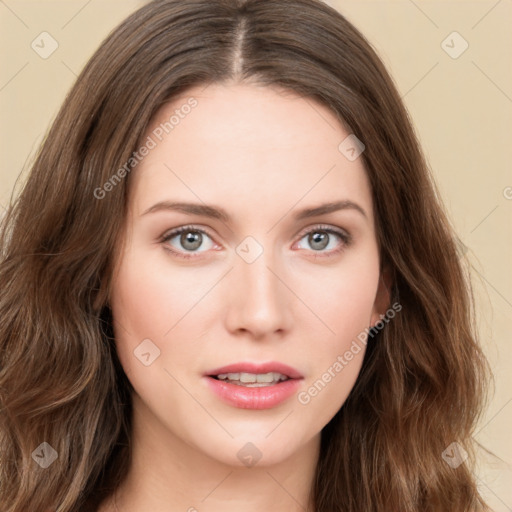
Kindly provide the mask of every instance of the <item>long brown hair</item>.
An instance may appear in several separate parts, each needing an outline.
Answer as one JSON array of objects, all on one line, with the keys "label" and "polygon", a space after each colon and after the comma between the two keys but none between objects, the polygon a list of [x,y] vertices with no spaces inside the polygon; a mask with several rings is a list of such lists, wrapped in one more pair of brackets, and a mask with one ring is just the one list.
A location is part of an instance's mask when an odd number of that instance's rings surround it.
[{"label": "long brown hair", "polygon": [[[112,318],[108,303],[114,257],[120,246],[130,169],[113,186],[104,186],[134,155],[153,116],[163,104],[193,85],[242,81],[286,88],[328,106],[345,126],[365,144],[363,159],[371,184],[381,261],[393,270],[392,302],[399,302],[403,310],[370,340],[361,373],[347,401],[322,431],[320,456],[313,491],[316,512],[344,511],[445,512],[488,510],[478,494],[472,472],[472,432],[484,401],[488,368],[477,341],[470,278],[457,250],[456,236],[446,215],[408,116],[392,81],[370,44],[340,13],[318,0],[154,0],[134,13],[108,36],[80,74],[39,150],[23,190],[10,205],[2,226],[0,272],[0,502],[4,512],[92,510],[125,477],[130,463],[131,386],[120,365],[113,344]],[[469,460],[455,468],[445,462],[442,453],[455,441],[469,453]],[[58,459],[45,469],[34,461],[44,441],[54,449]]]}]

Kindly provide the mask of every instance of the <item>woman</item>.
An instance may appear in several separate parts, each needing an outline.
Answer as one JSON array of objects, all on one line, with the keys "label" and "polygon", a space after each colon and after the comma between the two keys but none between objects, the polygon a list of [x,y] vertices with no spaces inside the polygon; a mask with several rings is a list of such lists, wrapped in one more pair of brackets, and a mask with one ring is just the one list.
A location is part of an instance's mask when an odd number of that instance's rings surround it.
[{"label": "woman", "polygon": [[2,230],[0,360],[2,454],[0,500],[6,511],[282,510],[333,511],[476,511],[488,509],[475,488],[471,434],[482,405],[487,367],[476,340],[469,283],[458,257],[455,239],[401,100],[386,70],[363,36],[340,14],[317,0],[197,0],[182,2],[162,0],[149,3],[124,21],[99,48],[78,78],[41,148],[23,192],[9,210]]}]

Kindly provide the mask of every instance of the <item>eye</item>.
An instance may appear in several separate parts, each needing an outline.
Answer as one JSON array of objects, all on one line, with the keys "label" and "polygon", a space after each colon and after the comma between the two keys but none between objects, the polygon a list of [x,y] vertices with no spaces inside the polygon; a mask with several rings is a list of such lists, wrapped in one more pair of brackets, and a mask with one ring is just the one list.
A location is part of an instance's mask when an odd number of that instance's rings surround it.
[{"label": "eye", "polygon": [[185,253],[201,253],[212,249],[215,245],[211,237],[203,230],[190,226],[182,226],[182,227],[175,229],[162,237],[162,241],[167,249],[184,257],[190,257]]},{"label": "eye", "polygon": [[335,254],[339,252],[349,245],[351,241],[351,236],[348,234],[339,230],[330,227],[318,226],[306,232],[301,238],[295,247],[299,249],[307,249],[315,252]]}]

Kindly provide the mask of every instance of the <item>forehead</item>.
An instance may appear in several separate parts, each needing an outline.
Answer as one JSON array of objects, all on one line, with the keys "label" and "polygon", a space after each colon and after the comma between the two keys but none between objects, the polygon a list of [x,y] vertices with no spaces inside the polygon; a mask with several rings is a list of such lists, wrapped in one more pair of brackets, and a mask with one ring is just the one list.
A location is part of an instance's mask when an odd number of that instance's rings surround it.
[{"label": "forehead", "polygon": [[[196,139],[223,147],[239,147],[248,150],[256,150],[260,153],[265,149],[297,149],[301,146],[331,150],[337,148],[340,132],[346,133],[339,121],[329,109],[311,98],[302,96],[293,91],[280,88],[249,84],[212,84],[192,88],[161,107],[151,125],[151,129],[157,129],[174,115],[172,133],[174,139],[193,143],[188,135],[192,129]],[[187,109],[187,104],[194,98],[196,106]]]},{"label": "forehead", "polygon": [[304,206],[320,201],[350,198],[363,204],[368,213],[372,213],[370,187],[361,157],[351,162],[338,147],[350,134],[327,107],[308,97],[303,97],[289,90],[252,85],[230,85],[214,84],[191,88],[160,108],[145,135],[144,140],[149,136],[155,145],[138,166],[132,177],[136,208],[139,212],[151,202],[171,198],[218,203],[250,208],[256,205],[290,207],[299,201]]}]

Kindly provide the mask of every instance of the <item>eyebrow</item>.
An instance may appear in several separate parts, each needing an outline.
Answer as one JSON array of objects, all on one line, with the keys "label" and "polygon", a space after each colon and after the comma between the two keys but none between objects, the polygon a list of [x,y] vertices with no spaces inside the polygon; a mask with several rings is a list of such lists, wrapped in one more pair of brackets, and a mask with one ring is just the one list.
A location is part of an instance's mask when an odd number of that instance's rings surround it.
[{"label": "eyebrow", "polygon": [[[141,216],[151,213],[163,211],[176,211],[188,214],[202,216],[217,219],[227,223],[230,221],[230,217],[224,209],[204,204],[183,202],[163,201],[152,206],[142,213]],[[301,220],[342,210],[354,210],[359,212],[366,218],[368,218],[364,209],[358,204],[350,200],[341,200],[339,201],[326,203],[318,206],[303,209],[295,213],[294,220]]]}]

